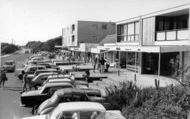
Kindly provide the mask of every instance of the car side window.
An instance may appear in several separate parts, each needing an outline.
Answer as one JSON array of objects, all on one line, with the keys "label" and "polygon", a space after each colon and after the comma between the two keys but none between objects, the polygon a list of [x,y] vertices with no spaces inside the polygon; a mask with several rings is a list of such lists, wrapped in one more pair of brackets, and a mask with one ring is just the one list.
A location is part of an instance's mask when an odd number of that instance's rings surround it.
[{"label": "car side window", "polygon": [[34,72],[36,69],[37,68],[34,67],[30,68],[30,72]]},{"label": "car side window", "polygon": [[76,113],[70,112],[63,112],[59,113],[56,117],[56,119],[76,119],[78,118],[74,118],[73,115]]},{"label": "car side window", "polygon": [[57,90],[63,88],[61,87],[57,86],[59,87],[51,87],[49,90],[48,94],[52,94],[51,95]]},{"label": "car side window", "polygon": [[41,80],[43,81],[47,80],[47,76],[43,76]]},{"label": "car side window", "polygon": [[44,94],[50,93],[49,92],[50,88],[45,88],[45,90],[41,93]]}]

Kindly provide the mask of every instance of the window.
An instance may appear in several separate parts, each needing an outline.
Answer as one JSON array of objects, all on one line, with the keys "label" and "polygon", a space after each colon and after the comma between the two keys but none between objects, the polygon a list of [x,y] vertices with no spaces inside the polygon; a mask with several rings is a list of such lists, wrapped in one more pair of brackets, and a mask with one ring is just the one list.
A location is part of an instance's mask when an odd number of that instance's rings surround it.
[{"label": "window", "polygon": [[184,29],[188,28],[188,19],[189,15],[187,14],[183,15],[177,16],[160,16],[156,17],[156,31],[160,31],[171,30],[180,29]]},{"label": "window", "polygon": [[75,42],[75,37],[76,36],[72,35],[72,43]]},{"label": "window", "polygon": [[134,23],[130,23],[132,24],[128,24],[128,27],[127,32],[128,30],[127,34],[128,38],[127,36],[127,41],[134,41],[134,33],[135,35],[134,31],[135,27],[134,29]]},{"label": "window", "polygon": [[72,31],[76,30],[75,29],[75,24],[73,24],[72,27]]},{"label": "window", "polygon": [[139,22],[134,22],[132,23],[120,25],[117,26],[117,34],[118,42],[123,41],[131,41],[129,42],[133,41],[131,42],[136,41],[138,40],[139,28]]},{"label": "window", "polygon": [[43,94],[47,94],[49,92],[49,88],[45,88],[43,92],[41,93]]},{"label": "window", "polygon": [[102,28],[103,30],[107,30],[107,24],[102,24]]}]

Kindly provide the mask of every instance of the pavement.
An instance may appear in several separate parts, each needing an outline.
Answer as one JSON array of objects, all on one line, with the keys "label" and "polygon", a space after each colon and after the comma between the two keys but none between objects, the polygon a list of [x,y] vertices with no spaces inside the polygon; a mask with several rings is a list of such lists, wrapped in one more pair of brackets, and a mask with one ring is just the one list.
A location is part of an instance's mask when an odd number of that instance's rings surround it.
[{"label": "pavement", "polygon": [[[104,78],[100,81],[96,81],[97,85],[99,84],[100,85],[105,84],[105,86],[116,85],[117,85],[121,82],[124,82],[131,81],[137,85],[137,86],[141,88],[150,87],[155,87],[155,79],[159,79],[160,83],[160,87],[164,87],[172,84],[175,85],[179,84],[178,83],[175,79],[169,77],[154,75],[150,75],[140,74],[124,69],[119,69],[119,74],[117,68],[110,67],[112,68],[109,68],[109,72],[104,73],[100,73],[97,69],[95,72],[92,70],[90,70],[90,76],[95,77],[106,77],[108,78]],[[86,68],[88,69],[92,69],[92,65],[91,63],[88,63],[80,65],[79,64],[78,68],[82,68],[82,69]],[[73,65],[71,66],[67,65],[69,66],[64,65],[66,66],[60,66],[60,68],[64,70],[65,69],[70,69],[74,66]],[[76,76],[84,74],[84,72],[79,72]]]}]

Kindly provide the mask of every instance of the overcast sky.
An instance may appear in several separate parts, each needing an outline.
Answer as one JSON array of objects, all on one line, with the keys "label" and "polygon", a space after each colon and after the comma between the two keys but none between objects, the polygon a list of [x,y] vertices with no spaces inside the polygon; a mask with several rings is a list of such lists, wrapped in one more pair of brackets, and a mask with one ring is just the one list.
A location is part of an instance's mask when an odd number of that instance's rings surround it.
[{"label": "overcast sky", "polygon": [[190,3],[190,0],[0,0],[0,41],[9,43],[13,42],[20,45],[25,45],[29,41],[44,41],[61,35],[61,31],[62,27],[69,25],[73,23],[78,20],[106,21],[110,21],[114,22],[137,16],[164,9],[184,4]]}]

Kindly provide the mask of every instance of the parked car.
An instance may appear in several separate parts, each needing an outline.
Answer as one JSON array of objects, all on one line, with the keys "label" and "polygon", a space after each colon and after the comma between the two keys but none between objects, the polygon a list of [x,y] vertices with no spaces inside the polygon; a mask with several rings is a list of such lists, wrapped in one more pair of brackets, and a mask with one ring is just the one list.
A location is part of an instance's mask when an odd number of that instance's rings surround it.
[{"label": "parked car", "polygon": [[20,96],[21,102],[22,104],[28,107],[33,107],[40,104],[45,100],[50,97],[51,97],[51,96],[56,90],[64,88],[72,88],[73,86],[72,84],[68,83],[48,83],[46,84],[41,88],[37,90],[28,91],[21,94],[21,98]]},{"label": "parked car", "polygon": [[9,71],[14,72],[16,67],[15,62],[14,60],[9,60],[5,62],[4,61],[3,67],[5,71]]},{"label": "parked car", "polygon": [[61,72],[55,69],[49,68],[46,69],[44,69],[36,70],[34,74],[34,77],[41,73],[55,72],[56,75],[60,73]]},{"label": "parked car", "polygon": [[43,82],[43,86],[44,85],[47,83],[54,83],[65,82],[73,84],[73,81],[69,78],[58,78],[60,79],[54,78],[56,79],[47,79],[47,80]]},{"label": "parked car", "polygon": [[60,74],[54,74],[56,75],[52,75],[47,78],[49,79],[53,79],[66,78],[70,78],[72,76],[68,75]]},{"label": "parked car", "polygon": [[51,113],[43,115],[40,115],[29,117],[22,118],[25,119],[125,119],[124,117],[119,110],[107,110],[107,112],[105,108],[102,104],[95,102],[68,102],[64,103],[60,103]]},{"label": "parked car", "polygon": [[31,79],[34,77],[34,73],[36,70],[43,69],[47,69],[43,66],[39,65],[28,65],[23,68],[16,69],[16,74],[15,74],[21,81],[23,76],[22,71],[24,71],[28,73],[28,78]]},{"label": "parked car", "polygon": [[44,83],[43,82],[47,80],[48,76],[55,74],[57,74],[57,72],[48,72],[46,73],[41,73],[33,78],[31,82],[32,86],[37,87],[35,86],[40,86]]},{"label": "parked car", "polygon": [[[102,102],[102,104],[105,100],[105,98],[102,98],[99,90],[87,89],[83,90],[85,89],[71,88],[72,89],[67,88],[69,89],[61,89],[56,91],[51,97],[52,98],[50,98],[46,100],[42,103],[41,103],[39,107],[38,106],[37,114],[44,115],[42,114],[47,114],[53,110],[58,104],[63,102],[78,101],[85,101]],[[90,97],[92,98],[89,98]]]}]

